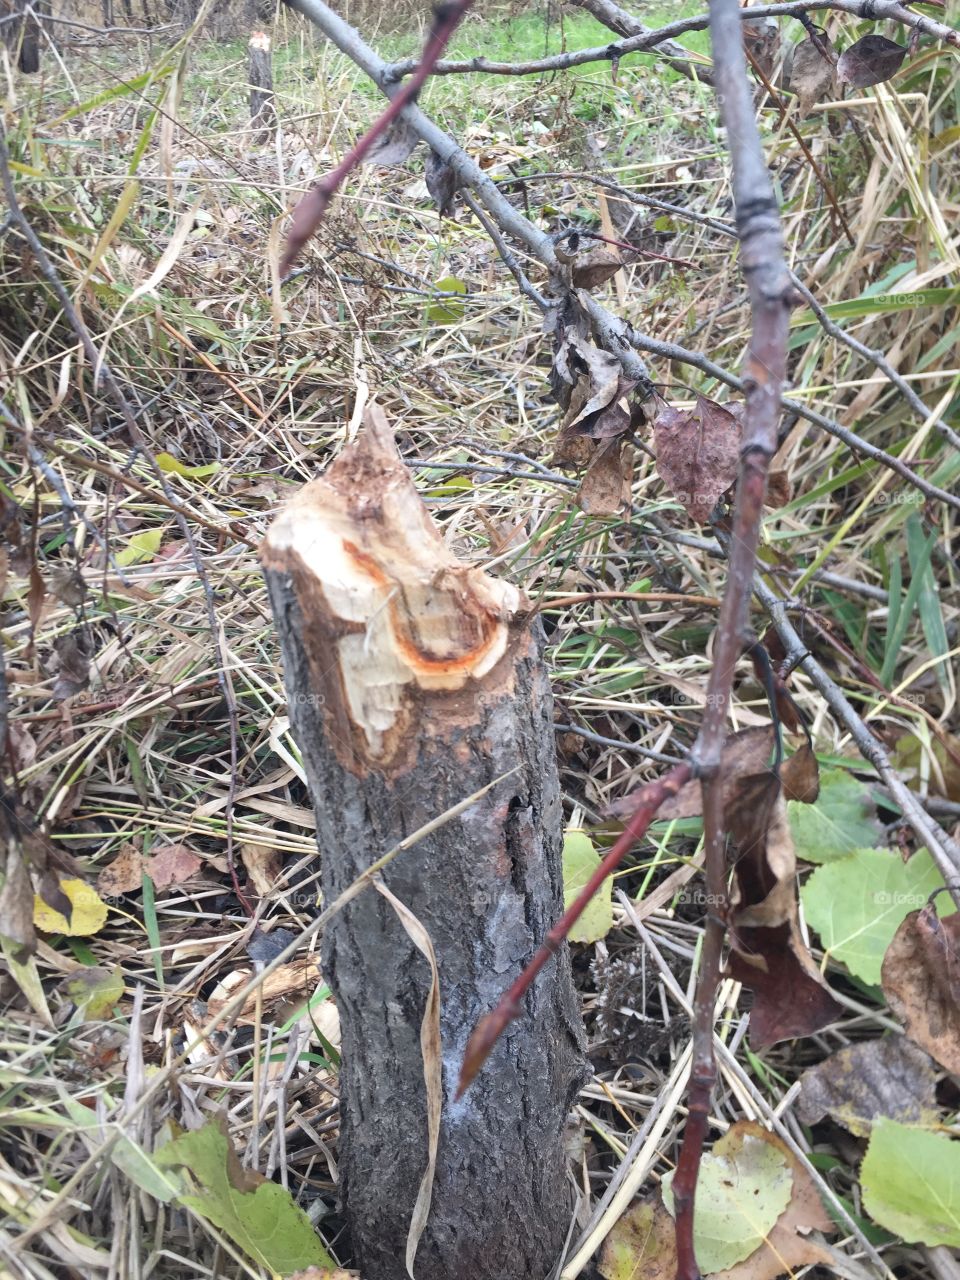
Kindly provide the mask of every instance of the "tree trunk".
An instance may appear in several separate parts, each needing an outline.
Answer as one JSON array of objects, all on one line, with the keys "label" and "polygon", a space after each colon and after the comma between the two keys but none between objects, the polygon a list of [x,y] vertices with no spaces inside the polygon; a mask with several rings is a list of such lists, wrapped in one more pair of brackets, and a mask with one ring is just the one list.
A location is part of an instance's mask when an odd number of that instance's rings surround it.
[{"label": "tree trunk", "polygon": [[[8,48],[17,55],[17,66],[21,72],[31,74],[39,72],[39,27],[37,21],[31,16],[26,15],[27,0],[0,0],[0,16],[10,16],[19,13],[22,17],[3,23],[2,36]],[[41,7],[38,3],[35,7],[41,12],[48,12],[48,6]]]},{"label": "tree trunk", "polygon": [[[555,1261],[570,1221],[563,1146],[564,1122],[584,1073],[583,1034],[565,950],[535,984],[524,1011],[464,1098],[454,1101],[460,1062],[469,1032],[531,955],[561,908],[561,812],[552,723],[552,701],[537,632],[526,623],[518,590],[454,559],[416,493],[380,409],[373,407],[360,440],[288,504],[268,532],[261,555],[282,647],[289,707],[315,806],[325,902],[330,902],[381,854],[474,792],[515,769],[478,802],[391,862],[382,876],[389,889],[418,917],[432,939],[439,967],[444,1098],[432,1206],[414,1263],[417,1280],[543,1280]],[[405,1241],[427,1157],[426,1097],[419,1030],[430,985],[430,968],[381,894],[367,889],[332,920],[323,938],[323,974],[335,992],[342,1023],[340,1174],[343,1204],[363,1280],[406,1280]]]},{"label": "tree trunk", "polygon": [[251,124],[261,144],[268,141],[271,133],[277,126],[277,117],[273,85],[270,37],[259,31],[251,35],[248,46],[248,79],[250,87],[250,106]]}]

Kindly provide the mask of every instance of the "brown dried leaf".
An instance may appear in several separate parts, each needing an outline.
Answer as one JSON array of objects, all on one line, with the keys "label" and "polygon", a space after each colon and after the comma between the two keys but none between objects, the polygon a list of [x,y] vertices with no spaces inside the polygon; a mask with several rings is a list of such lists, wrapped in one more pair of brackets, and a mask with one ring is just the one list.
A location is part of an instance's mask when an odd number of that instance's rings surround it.
[{"label": "brown dried leaf", "polygon": [[241,857],[257,895],[266,896],[274,890],[282,871],[282,858],[279,851],[274,848],[258,844],[246,843],[240,846]]},{"label": "brown dried leaf", "polygon": [[202,859],[181,842],[163,847],[157,854],[144,860],[143,868],[153,881],[155,888],[161,890],[184,881],[198,872],[202,865]]},{"label": "brown dried leaf", "polygon": [[67,635],[58,637],[54,643],[55,660],[57,665],[57,674],[50,695],[57,701],[62,701],[83,690],[89,682],[90,662],[89,643],[83,628],[78,628]]},{"label": "brown dried leaf", "polygon": [[[720,769],[724,782],[724,806],[728,805],[738,780],[745,775],[758,773],[768,765],[774,746],[774,732],[771,726],[758,726],[728,735],[723,744]],[[660,807],[657,815],[659,821],[701,816],[703,810],[702,789],[699,779],[691,779]],[[610,809],[612,815],[630,816],[634,807],[629,795],[615,802]]]},{"label": "brown dried leaf", "polygon": [[804,742],[800,748],[781,765],[780,775],[783,788],[784,799],[810,804],[816,803],[819,793],[819,766],[814,752],[809,742]]},{"label": "brown dried leaf", "polygon": [[731,900],[730,923],[732,946],[729,961],[730,973],[754,993],[750,1035],[751,1044],[759,1048],[786,1039],[809,1034],[835,1020],[843,1011],[830,993],[804,944],[798,923],[795,853],[782,787],[771,770],[740,779],[724,810],[725,826],[738,852]]},{"label": "brown dried leaf", "polygon": [[428,191],[436,205],[441,218],[454,218],[454,197],[459,186],[458,179],[451,165],[442,159],[432,148],[425,164],[425,181]]},{"label": "brown dried leaf", "polygon": [[97,881],[97,891],[104,899],[118,897],[128,893],[138,891],[142,886],[142,879],[145,867],[143,856],[133,844],[127,843],[122,846],[115,859],[100,871]]},{"label": "brown dried leaf", "polygon": [[755,1048],[764,1048],[783,1040],[808,1035],[843,1016],[843,1008],[833,998],[812,961],[795,924],[786,924],[771,928],[741,929],[737,931],[736,946],[731,952],[728,963],[729,974],[753,992],[753,1003],[750,1022],[750,1043]]},{"label": "brown dried leaf", "polygon": [[773,78],[781,41],[779,27],[775,19],[770,18],[744,22],[742,26],[743,39],[746,48],[753,56],[760,69],[769,81]]},{"label": "brown dried leaf", "polygon": [[796,1103],[796,1114],[803,1124],[813,1125],[828,1114],[858,1137],[869,1136],[874,1120],[886,1117],[907,1124],[927,1124],[936,1117],[935,1074],[929,1055],[904,1036],[890,1035],[883,1038],[854,1044],[833,1054],[801,1075],[801,1091]]},{"label": "brown dried leaf", "polygon": [[907,53],[907,48],[880,35],[870,34],[857,41],[840,55],[837,66],[838,81],[854,90],[865,88],[891,79],[900,67]]},{"label": "brown dried leaf", "polygon": [[612,278],[624,264],[619,252],[601,243],[591,248],[587,253],[579,255],[574,262],[572,269],[572,282],[574,287],[588,290],[599,286]]},{"label": "brown dried leaf", "polygon": [[615,439],[602,445],[595,453],[581,482],[578,498],[581,508],[587,513],[593,515],[615,515],[629,505],[631,494],[632,462],[632,452],[628,443]]},{"label": "brown dried leaf", "polygon": [[776,509],[787,504],[792,499],[792,487],[787,472],[783,470],[769,472],[765,502],[768,507]]},{"label": "brown dried leaf", "polygon": [[903,1022],[908,1035],[953,1074],[960,1075],[960,912],[940,919],[933,903],[905,917],[887,949],[882,963],[882,986],[892,1009]]},{"label": "brown dried leaf", "polygon": [[695,408],[690,411],[679,411],[666,404],[653,423],[658,474],[692,519],[698,523],[707,522],[717,501],[735,480],[738,469],[741,429],[736,415],[708,398],[698,395]]},{"label": "brown dried leaf", "polygon": [[[814,41],[809,37],[797,45],[794,51],[789,86],[798,94],[798,108],[800,116],[806,116],[814,104],[834,94],[835,71],[833,63],[824,58]],[[831,48],[824,34],[820,32],[820,40],[827,49]]]},{"label": "brown dried leaf", "polygon": [[63,565],[57,565],[51,571],[51,589],[56,598],[62,603],[70,607],[79,607],[86,597],[87,591],[85,582],[79,570],[75,567]]}]

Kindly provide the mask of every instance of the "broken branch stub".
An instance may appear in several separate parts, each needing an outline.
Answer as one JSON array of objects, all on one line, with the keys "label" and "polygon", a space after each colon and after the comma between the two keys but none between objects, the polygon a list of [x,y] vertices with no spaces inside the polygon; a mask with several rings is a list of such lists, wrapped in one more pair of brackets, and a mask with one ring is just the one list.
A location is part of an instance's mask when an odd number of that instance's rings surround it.
[{"label": "broken branch stub", "polygon": [[[467,1097],[455,1103],[456,1074],[469,1031],[543,938],[562,908],[560,799],[552,731],[552,702],[538,637],[518,589],[456,559],[418,496],[380,408],[372,406],[358,441],[282,510],[267,534],[261,555],[282,648],[291,720],[303,757],[317,820],[324,900],[331,901],[382,853],[483,786],[502,778],[483,799],[392,862],[382,879],[430,934],[439,967],[444,1096],[431,1210],[414,1262],[418,1280],[468,1274],[475,1280],[517,1275],[546,1274],[557,1257],[567,1221],[562,1129],[583,1071],[583,1040],[568,958],[546,973],[528,997],[528,1016],[494,1054],[490,1068]],[[402,1280],[407,1233],[427,1159],[427,1108],[419,1028],[431,984],[430,969],[381,895],[361,894],[332,920],[323,938],[322,968],[338,1000],[342,1029],[340,1192],[364,1280]]]}]

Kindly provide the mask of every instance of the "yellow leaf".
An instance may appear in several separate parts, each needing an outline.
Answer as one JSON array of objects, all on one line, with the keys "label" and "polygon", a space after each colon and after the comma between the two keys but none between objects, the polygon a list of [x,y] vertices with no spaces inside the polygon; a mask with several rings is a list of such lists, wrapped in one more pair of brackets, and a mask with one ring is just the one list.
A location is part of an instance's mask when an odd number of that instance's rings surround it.
[{"label": "yellow leaf", "polygon": [[183,463],[167,452],[161,452],[156,455],[157,464],[163,472],[175,474],[189,478],[203,478],[215,474],[220,468],[220,464],[215,462],[208,464],[191,466]]},{"label": "yellow leaf", "polygon": [[125,549],[116,553],[115,558],[117,564],[121,566],[131,565],[152,559],[159,549],[162,539],[162,529],[149,529],[131,536]]},{"label": "yellow leaf", "polygon": [[44,932],[61,934],[69,936],[84,936],[96,934],[106,922],[108,910],[106,905],[93,888],[80,879],[60,880],[60,888],[73,905],[70,920],[54,910],[38,896],[34,896],[34,925]]}]

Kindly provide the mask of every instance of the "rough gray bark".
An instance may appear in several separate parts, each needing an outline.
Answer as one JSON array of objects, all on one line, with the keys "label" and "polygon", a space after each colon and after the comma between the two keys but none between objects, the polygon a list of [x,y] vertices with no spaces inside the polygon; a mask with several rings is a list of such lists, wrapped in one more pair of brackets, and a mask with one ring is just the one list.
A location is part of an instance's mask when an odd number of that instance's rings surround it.
[{"label": "rough gray bark", "polygon": [[[394,861],[384,873],[385,884],[419,919],[432,938],[440,973],[444,1097],[432,1207],[415,1261],[417,1280],[543,1280],[555,1261],[570,1219],[562,1140],[565,1118],[584,1073],[583,1036],[566,952],[528,996],[528,1009],[464,1099],[454,1100],[458,1070],[469,1032],[528,959],[561,909],[561,808],[553,739],[551,695],[536,637],[517,590],[453,559],[416,494],[379,409],[371,410],[359,441],[286,507],[267,535],[261,555],[281,642],[292,725],[303,755],[317,819],[324,899],[329,902],[375,859],[411,832],[503,774],[516,769],[475,805]],[[340,912],[324,933],[323,968],[337,999],[342,1025],[340,1173],[343,1203],[363,1280],[403,1280],[406,1237],[428,1150],[420,1025],[430,984],[429,967],[382,896],[369,890]]]}]

